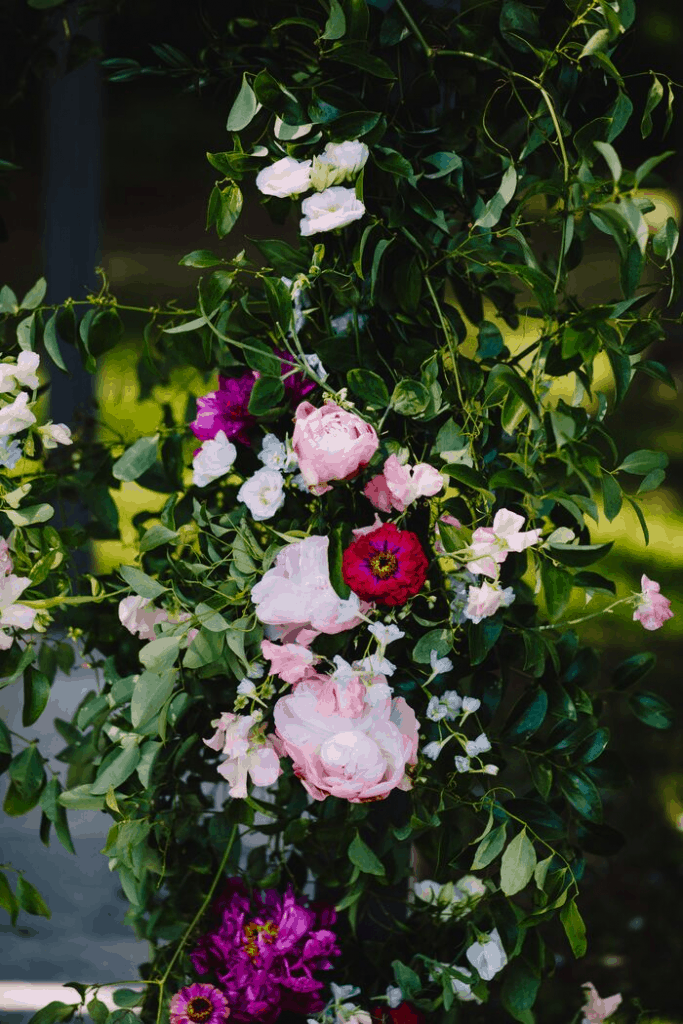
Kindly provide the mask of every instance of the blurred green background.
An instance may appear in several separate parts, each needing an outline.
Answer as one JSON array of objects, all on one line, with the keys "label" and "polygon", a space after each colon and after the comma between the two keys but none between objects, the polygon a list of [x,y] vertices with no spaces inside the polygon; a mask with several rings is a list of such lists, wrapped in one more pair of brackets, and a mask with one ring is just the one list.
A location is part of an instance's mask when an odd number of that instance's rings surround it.
[{"label": "blurred green background", "polygon": [[[593,981],[601,994],[637,996],[654,1021],[683,1024],[683,716],[670,731],[649,730],[629,713],[626,696],[608,702],[608,723],[625,766],[624,787],[605,794],[606,821],[627,835],[626,845],[611,858],[589,857],[580,902],[590,937],[587,957],[576,965],[558,928],[552,946],[559,951],[555,979],[540,996],[538,1021],[569,1020],[581,982]],[[204,231],[205,204],[214,177],[204,153],[226,148],[225,118],[232,96],[223,88],[188,94],[173,79],[153,77],[104,86],[101,263],[120,303],[146,306],[175,299],[181,308],[191,308],[198,272],[177,265],[184,252],[215,245]],[[634,513],[628,507],[610,524],[603,517],[591,541],[615,540],[613,550],[598,568],[617,583],[619,596],[639,588],[642,572],[659,582],[676,615],[657,633],[648,633],[622,609],[582,625],[579,637],[599,649],[605,664],[598,688],[608,688],[611,668],[646,646],[658,655],[651,686],[679,709],[683,646],[683,412],[679,394],[643,375],[636,375],[626,401],[610,423],[621,457],[638,448],[662,449],[671,458],[665,486],[643,497],[651,538],[647,548]],[[38,75],[27,74],[21,98],[6,103],[1,155],[22,165],[10,180],[14,198],[3,205],[9,239],[0,247],[1,278],[21,294],[42,273],[44,86]],[[160,402],[170,402],[177,420],[182,422],[188,394],[202,394],[211,387],[196,371],[176,372],[169,387],[157,387],[140,402],[135,367],[142,354],[141,319],[132,318],[122,344],[105,359],[95,381],[100,437],[112,426],[124,443],[153,432],[161,417]],[[159,18],[159,3],[144,2],[125,4],[98,30],[106,56],[129,56],[154,64],[148,43],[169,42],[191,53],[202,45],[202,6],[180,2]],[[640,0],[636,28],[623,43],[622,65],[631,73],[636,112],[642,111],[650,69],[660,70],[678,81],[683,33],[683,5],[666,0]],[[131,516],[146,510],[151,518],[165,498],[129,483],[113,494],[124,525],[123,542],[96,541],[93,560],[100,571],[114,567],[136,541]],[[617,268],[610,240],[598,240],[573,284],[581,302],[598,302],[616,295]],[[664,149],[683,150],[683,94],[677,89],[678,109],[668,137],[662,142],[663,110],[657,111],[653,135],[644,145],[636,128],[624,134],[619,152],[626,167]],[[2,75],[9,82],[23,71],[19,56],[34,28],[21,0],[7,0],[0,15],[7,52]],[[680,221],[683,157],[679,152],[662,166],[663,187],[655,196],[658,210],[648,218],[653,226],[672,214]],[[647,355],[666,364],[680,385],[683,366],[681,326],[673,324],[668,338]],[[249,213],[239,227],[243,235],[270,234],[276,231]],[[243,238],[232,234],[222,245],[229,256],[241,249]],[[608,369],[597,387],[611,393]]]}]

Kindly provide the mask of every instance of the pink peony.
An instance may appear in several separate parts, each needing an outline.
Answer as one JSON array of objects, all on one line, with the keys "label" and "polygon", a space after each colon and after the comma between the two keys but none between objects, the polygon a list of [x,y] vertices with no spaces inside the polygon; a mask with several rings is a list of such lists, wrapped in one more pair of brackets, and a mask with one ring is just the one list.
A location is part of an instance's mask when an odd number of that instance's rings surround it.
[{"label": "pink peony", "polygon": [[480,527],[474,531],[470,549],[473,559],[466,564],[469,571],[476,574],[485,574],[495,579],[498,575],[498,565],[505,561],[509,552],[519,552],[539,541],[543,530],[539,529],[522,532],[521,528],[525,521],[524,517],[506,509],[501,509],[496,514],[491,527]]},{"label": "pink peony", "polygon": [[514,590],[510,586],[504,590],[485,581],[479,587],[469,586],[467,604],[464,610],[465,617],[476,624],[486,617],[492,616],[501,607],[507,607],[515,600]]},{"label": "pink peony", "polygon": [[361,616],[369,606],[361,604],[354,593],[345,601],[337,595],[330,582],[327,552],[330,538],[314,535],[297,542],[290,543],[277,554],[275,564],[252,589],[251,594],[259,620],[267,625],[266,632],[268,639],[286,642],[293,640],[306,646],[320,633],[334,634],[355,627],[362,621]]},{"label": "pink peony", "polygon": [[443,479],[440,473],[429,464],[421,463],[411,467],[400,463],[396,455],[392,453],[385,462],[383,473],[370,481],[364,490],[366,497],[381,511],[387,513],[393,509],[401,513],[420,496],[433,496],[443,488]]},{"label": "pink peony", "polygon": [[315,655],[308,648],[299,644],[293,644],[277,645],[265,639],[261,643],[262,654],[271,662],[271,673],[277,675],[287,682],[292,683],[300,681],[313,663]]},{"label": "pink peony", "polygon": [[256,786],[266,786],[272,784],[282,772],[272,737],[263,736],[264,726],[257,726],[257,717],[253,715],[236,715],[225,711],[219,718],[210,723],[217,730],[211,739],[203,741],[208,747],[227,755],[227,760],[218,767],[218,771],[230,784],[229,795],[234,798],[245,798],[247,794],[247,774]]},{"label": "pink peony", "polygon": [[320,495],[330,490],[329,481],[349,479],[368,463],[379,446],[379,439],[374,428],[360,417],[343,409],[332,401],[317,410],[311,403],[304,401],[296,408],[292,447],[297,456],[301,472],[306,483],[315,495]]},{"label": "pink peony", "polygon": [[674,613],[670,609],[670,599],[665,598],[660,592],[660,584],[651,580],[643,573],[641,580],[642,591],[639,604],[633,614],[633,621],[640,621],[646,630],[655,630],[661,627],[665,621],[672,617]]},{"label": "pink peony", "polygon": [[586,994],[588,1002],[581,1008],[584,1015],[583,1024],[601,1024],[616,1011],[622,1001],[622,995],[618,994],[602,999],[598,994],[593,984],[589,982],[582,985],[583,988],[588,990]]},{"label": "pink peony", "polygon": [[227,1000],[222,992],[210,984],[195,983],[174,994],[170,1004],[170,1024],[221,1024],[231,1015]]},{"label": "pink peony", "polygon": [[320,677],[301,680],[291,694],[279,699],[274,710],[275,727],[282,751],[292,759],[295,773],[314,799],[322,800],[331,795],[356,803],[385,798],[393,788],[408,790],[412,785],[405,766],[417,764],[418,727],[415,714],[402,697],[392,699],[384,675],[375,675],[373,684],[367,689],[356,676],[346,680],[333,676],[323,682]]}]

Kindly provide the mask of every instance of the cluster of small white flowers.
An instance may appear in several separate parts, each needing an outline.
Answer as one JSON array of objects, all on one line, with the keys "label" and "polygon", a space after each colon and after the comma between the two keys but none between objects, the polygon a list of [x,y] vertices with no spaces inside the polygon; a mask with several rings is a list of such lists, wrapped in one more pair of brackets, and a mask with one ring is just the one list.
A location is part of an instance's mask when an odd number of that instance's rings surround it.
[{"label": "cluster of small white flowers", "polygon": [[440,696],[433,695],[430,699],[425,716],[432,721],[436,722],[445,719],[450,721],[454,721],[460,712],[462,705],[462,700],[456,691],[446,691]]},{"label": "cluster of small white flowers", "polygon": [[331,982],[332,998],[321,1012],[315,1018],[307,1017],[307,1024],[373,1024],[369,1013],[361,1009],[354,1003],[342,1001],[360,995],[360,988],[352,985],[338,986]]},{"label": "cluster of small white flowers", "polygon": [[306,236],[346,226],[364,215],[365,205],[356,197],[354,189],[341,186],[341,182],[351,180],[359,174],[369,155],[368,147],[360,141],[350,140],[342,143],[327,143],[323,153],[311,160],[299,161],[292,157],[286,156],[259,172],[256,179],[257,188],[264,194],[280,198],[297,196],[313,187],[317,193],[305,199],[302,204],[301,234]]},{"label": "cluster of small white flowers", "polygon": [[[0,362],[0,395],[4,396],[19,391],[13,399],[0,406],[0,467],[13,469],[24,453],[21,444],[18,440],[10,440],[13,436],[36,423],[36,417],[29,406],[30,400],[28,393],[20,388],[25,387],[34,390],[40,385],[37,373],[40,361],[38,353],[27,351],[22,351],[15,362]],[[50,421],[37,428],[44,450],[56,448],[58,444],[70,445],[72,442],[70,429],[64,424],[55,424]]]},{"label": "cluster of small white flowers", "polygon": [[413,883],[413,889],[416,897],[437,909],[441,920],[446,921],[453,919],[460,919],[470,913],[487,891],[485,884],[474,875],[465,875],[456,882],[448,882],[444,884],[428,879]]},{"label": "cluster of small white flowers", "polygon": [[257,457],[269,469],[285,472],[289,472],[298,467],[298,461],[296,455],[289,445],[289,438],[286,443],[278,439],[276,435],[269,433],[263,438],[261,451]]},{"label": "cluster of small white flowers", "polygon": [[[298,468],[298,460],[287,439],[286,443],[279,440],[275,434],[268,434],[264,437],[258,459],[264,463],[264,468],[256,471],[250,478],[243,483],[236,498],[246,504],[254,520],[261,521],[271,518],[284,504],[285,498],[283,473],[291,473],[293,469]],[[296,476],[291,481],[298,486]]]}]

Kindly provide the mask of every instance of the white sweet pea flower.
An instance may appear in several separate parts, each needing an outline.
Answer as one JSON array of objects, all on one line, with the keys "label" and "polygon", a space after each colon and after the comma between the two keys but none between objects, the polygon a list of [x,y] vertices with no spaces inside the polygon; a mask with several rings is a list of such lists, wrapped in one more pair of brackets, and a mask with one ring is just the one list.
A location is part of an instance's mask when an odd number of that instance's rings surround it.
[{"label": "white sweet pea flower", "polygon": [[499,767],[493,764],[487,764],[483,766],[482,771],[486,774],[494,776],[499,773]]},{"label": "white sweet pea flower", "polygon": [[346,683],[357,675],[357,671],[340,655],[336,655],[333,659],[336,666],[335,670],[332,674],[332,678],[342,683]]},{"label": "white sweet pea flower", "polygon": [[468,714],[474,713],[479,709],[481,702],[479,699],[471,697],[464,697],[462,700],[462,709],[463,713]]},{"label": "white sweet pea flower", "polygon": [[251,665],[247,673],[247,677],[250,679],[258,679],[262,678],[265,674],[265,666],[259,663],[255,663]]},{"label": "white sweet pea flower", "polygon": [[491,750],[491,744],[487,737],[484,733],[481,733],[475,740],[469,741],[465,744],[465,750],[468,756],[472,757]]},{"label": "white sweet pea flower", "polygon": [[16,439],[8,442],[6,438],[0,438],[0,467],[9,469],[13,469],[22,457],[23,453],[21,443]]},{"label": "white sweet pea flower", "polygon": [[466,956],[471,965],[476,969],[480,977],[485,981],[489,981],[501,970],[507,965],[508,960],[497,929],[484,936],[484,941],[472,944],[466,951]]},{"label": "white sweet pea flower", "polygon": [[119,602],[118,611],[120,622],[128,631],[144,640],[157,640],[157,635],[154,628],[159,623],[166,622],[170,619],[166,610],[155,607],[151,600],[137,595],[124,598]]},{"label": "white sweet pea flower", "polygon": [[22,351],[19,355],[16,364],[10,363],[0,363],[0,393],[8,392],[22,386],[34,389],[38,387],[39,381],[35,372],[38,368],[40,360],[38,353],[26,351]]},{"label": "white sweet pea flower", "polygon": [[310,174],[311,160],[300,162],[291,157],[287,156],[260,171],[256,178],[256,186],[264,194],[281,198],[297,195],[310,189]]},{"label": "white sweet pea flower", "polygon": [[449,882],[442,884],[432,880],[426,880],[419,882],[415,882],[413,887],[416,896],[439,910],[439,916],[442,920],[459,919],[470,913],[476,904],[487,891],[483,882],[475,876],[468,874],[455,883]]},{"label": "white sweet pea flower", "polygon": [[70,428],[65,424],[55,424],[50,421],[46,424],[38,427],[38,431],[41,437],[43,447],[47,450],[56,448],[58,444],[69,445],[73,444]]},{"label": "white sweet pea flower", "polygon": [[360,662],[354,662],[354,667],[360,668],[363,672],[374,675],[381,674],[388,676],[393,675],[396,669],[395,665],[377,653],[364,657]]},{"label": "white sweet pea flower", "polygon": [[298,463],[296,455],[292,450],[287,448],[286,444],[278,439],[276,435],[269,433],[263,439],[261,451],[257,457],[269,469],[283,472],[287,472],[297,467]]},{"label": "white sweet pea flower", "polygon": [[401,630],[394,623],[387,625],[377,622],[369,626],[368,630],[376,639],[380,647],[384,648],[393,642],[405,636],[405,632]]},{"label": "white sweet pea flower", "polygon": [[26,392],[21,392],[13,402],[0,408],[0,437],[5,437],[13,435],[23,430],[36,422],[36,417],[28,407],[29,397]]},{"label": "white sweet pea flower", "polygon": [[462,968],[457,969],[468,978],[467,982],[453,976],[451,976],[451,984],[456,998],[461,1002],[468,1002],[473,1001],[480,1005],[482,1001],[472,991],[472,984],[474,977],[471,971]]},{"label": "white sweet pea flower", "polygon": [[386,989],[387,1003],[390,1008],[398,1008],[401,1004],[403,1000],[403,994],[400,987],[388,985]]},{"label": "white sweet pea flower", "polygon": [[210,482],[227,474],[232,467],[236,458],[236,449],[233,443],[229,441],[225,432],[220,430],[213,439],[204,441],[199,450],[193,458],[193,474],[192,481],[195,486],[206,487]]},{"label": "white sweet pea flower", "polygon": [[261,521],[271,518],[284,503],[283,477],[278,471],[269,469],[264,467],[243,484],[237,494],[237,500],[246,503],[254,520]]},{"label": "white sweet pea flower", "polygon": [[449,672],[453,670],[453,663],[448,657],[439,658],[438,653],[435,649],[430,652],[430,661],[432,672],[437,674]]},{"label": "white sweet pea flower", "polygon": [[502,589],[498,586],[484,581],[480,587],[469,586],[467,604],[463,611],[464,616],[475,624],[479,623],[484,618],[492,616],[501,607],[508,607],[515,599],[515,594],[512,587]]},{"label": "white sweet pea flower", "polygon": [[339,986],[332,982],[330,982],[330,988],[335,1002],[339,1002],[350,998],[360,993],[360,988],[352,985],[347,985]]},{"label": "white sweet pea flower", "polygon": [[304,357],[311,370],[319,380],[323,382],[328,378],[328,374],[317,354],[308,354],[304,353]]},{"label": "white sweet pea flower", "polygon": [[19,577],[11,573],[0,577],[0,650],[6,650],[10,648],[14,639],[11,633],[5,632],[4,627],[12,627],[22,629],[29,629],[33,626],[37,613],[36,609],[17,603],[17,599],[30,584],[30,577]]},{"label": "white sweet pea flower", "polygon": [[[336,317],[331,318],[330,322],[333,332],[337,335],[344,335],[349,334],[354,327],[354,310],[349,310],[344,313]],[[359,332],[363,330],[369,317],[363,313],[356,313],[356,318]]]},{"label": "white sweet pea flower", "polygon": [[310,179],[311,186],[317,190],[321,191],[331,186],[340,184],[355,177],[365,165],[369,155],[369,149],[365,143],[358,141],[346,141],[341,143],[327,143],[323,153],[319,156],[313,158]]},{"label": "white sweet pea flower", "polygon": [[290,289],[292,299],[293,311],[293,318],[294,322],[293,327],[296,334],[302,329],[305,323],[307,311],[303,307],[304,280],[299,276],[293,280],[284,276],[279,279]]},{"label": "white sweet pea flower", "polygon": [[444,741],[432,741],[426,744],[422,749],[423,755],[433,761],[436,760],[447,741],[443,740]]},{"label": "white sweet pea flower", "polygon": [[226,755],[227,759],[218,766],[218,773],[222,775],[230,785],[229,793],[232,798],[245,798],[247,794],[247,781],[248,775],[256,786],[266,786],[274,783],[282,772],[277,754],[273,746],[272,738],[263,735],[263,726],[257,726],[263,716],[259,713],[239,716],[225,711],[219,718],[210,723],[217,730],[212,737],[202,741],[210,748]]},{"label": "white sweet pea flower", "polygon": [[470,759],[471,758],[460,755],[456,755],[454,759],[455,765],[456,770],[460,773],[466,773],[470,771],[471,764]]},{"label": "white sweet pea flower", "polygon": [[236,691],[238,695],[249,697],[253,697],[256,693],[256,687],[253,681],[245,677],[239,683]]},{"label": "white sweet pea flower", "polygon": [[457,716],[460,710],[461,700],[456,691],[447,691],[439,697],[435,696],[431,697],[427,708],[426,717],[433,721],[439,721],[445,718],[450,721],[454,720]]},{"label": "white sweet pea flower", "polygon": [[302,202],[302,212],[303,216],[300,222],[300,232],[303,236],[307,236],[343,227],[362,217],[365,213],[365,205],[357,198],[353,189],[337,186],[308,197]]}]

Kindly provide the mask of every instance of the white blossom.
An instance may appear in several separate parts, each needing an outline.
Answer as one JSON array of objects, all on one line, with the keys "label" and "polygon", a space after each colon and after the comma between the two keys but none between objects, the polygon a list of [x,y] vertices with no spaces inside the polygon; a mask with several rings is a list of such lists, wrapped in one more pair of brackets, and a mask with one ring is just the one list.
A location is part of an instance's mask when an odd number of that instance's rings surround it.
[{"label": "white blossom", "polygon": [[0,393],[8,392],[22,386],[34,389],[38,387],[39,381],[35,372],[38,368],[40,360],[38,353],[26,351],[22,351],[19,355],[16,364],[10,363],[0,363]]},{"label": "white blossom", "polygon": [[259,521],[271,518],[284,503],[283,477],[278,471],[265,468],[257,471],[242,485],[237,495],[237,500],[246,503],[254,520]]},{"label": "white blossom", "polygon": [[354,662],[354,667],[361,668],[364,672],[374,674],[372,675],[382,674],[386,676],[390,676],[394,674],[396,666],[378,653],[374,653],[364,658],[358,662]]},{"label": "white blossom", "polygon": [[317,354],[308,354],[304,353],[304,357],[309,366],[309,367],[319,380],[323,382],[327,379],[328,374]]},{"label": "white blossom", "polygon": [[432,741],[426,744],[422,749],[422,754],[432,760],[436,760],[447,740],[442,741]]},{"label": "white blossom", "polygon": [[471,766],[470,758],[460,755],[456,755],[454,759],[455,763],[456,770],[460,773],[465,773],[470,771],[470,764]]},{"label": "white blossom", "polygon": [[13,627],[21,629],[30,629],[33,625],[37,613],[36,609],[17,603],[17,600],[31,582],[29,577],[19,577],[11,573],[0,577],[0,650],[6,650],[10,648],[13,642],[13,635],[5,631],[3,627]]},{"label": "white blossom", "polygon": [[313,158],[310,176],[310,183],[316,190],[321,191],[331,186],[340,184],[355,177],[363,167],[368,159],[369,151],[365,143],[358,141],[347,141],[339,143],[327,143],[322,154]]},{"label": "white blossom", "polygon": [[[338,335],[345,335],[350,333],[354,326],[354,311],[350,309],[344,313],[336,317],[331,318],[330,325],[334,333]],[[356,313],[356,319],[359,332],[363,330],[369,317],[363,313]]]},{"label": "white blossom", "polygon": [[489,981],[501,970],[505,967],[508,961],[497,929],[484,936],[484,941],[475,943],[468,947],[466,954],[467,959],[477,971],[480,977],[485,981]]},{"label": "white blossom", "polygon": [[393,623],[387,625],[377,622],[368,627],[369,632],[377,639],[379,645],[384,648],[394,641],[404,637],[406,633]]},{"label": "white blossom", "polygon": [[46,424],[38,427],[38,431],[41,437],[43,447],[48,450],[56,448],[58,444],[71,445],[72,441],[70,428],[65,423],[55,424],[51,421]]},{"label": "white blossom", "polygon": [[466,753],[471,757],[487,752],[491,750],[491,744],[487,737],[484,733],[481,733],[475,740],[467,741],[465,748]]},{"label": "white blossom", "polygon": [[205,441],[193,459],[193,485],[200,487],[205,487],[212,481],[226,475],[233,466],[237,453],[234,444],[229,441],[225,432],[221,429],[213,439]]},{"label": "white blossom", "polygon": [[13,469],[22,457],[23,453],[21,443],[16,439],[8,442],[6,438],[0,438],[0,467],[9,469]]},{"label": "white blossom", "polygon": [[276,435],[269,433],[263,439],[261,451],[257,457],[269,470],[287,471],[297,466],[298,462],[296,455],[292,450],[288,451],[285,443],[279,440]]},{"label": "white blossom", "polygon": [[439,658],[437,651],[433,649],[430,653],[430,662],[433,673],[445,673],[453,670],[453,663],[448,657]]},{"label": "white blossom", "polygon": [[462,711],[467,714],[475,713],[479,709],[481,702],[479,699],[471,697],[464,697],[462,700]]},{"label": "white blossom", "polygon": [[303,216],[300,222],[300,233],[304,236],[308,236],[318,233],[344,227],[363,216],[365,212],[365,207],[361,201],[357,199],[353,189],[335,186],[305,199],[302,204],[302,212]]},{"label": "white blossom", "polygon": [[457,716],[460,710],[461,699],[456,691],[446,691],[442,696],[431,696],[427,709],[426,716],[433,721],[439,721],[445,718],[450,721],[454,720]]},{"label": "white blossom", "polygon": [[21,392],[13,402],[0,408],[0,437],[6,437],[17,433],[36,422],[36,417],[28,407],[29,395],[25,392]]},{"label": "white blossom", "polygon": [[311,160],[300,162],[291,157],[287,156],[260,171],[256,178],[256,186],[264,194],[281,198],[297,195],[308,190],[310,185]]},{"label": "white blossom", "polygon": [[248,697],[253,697],[256,693],[256,687],[253,681],[245,677],[239,683],[236,690],[237,694]]},{"label": "white blossom", "polygon": [[494,776],[499,773],[499,767],[493,764],[487,764],[483,766],[482,771],[487,774]]}]

